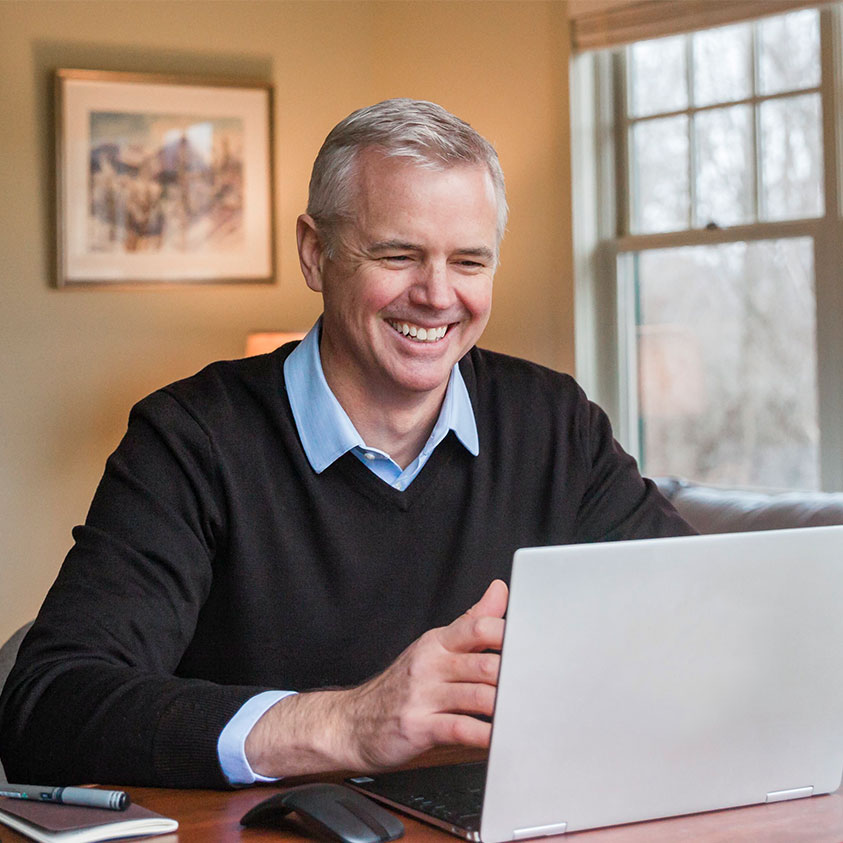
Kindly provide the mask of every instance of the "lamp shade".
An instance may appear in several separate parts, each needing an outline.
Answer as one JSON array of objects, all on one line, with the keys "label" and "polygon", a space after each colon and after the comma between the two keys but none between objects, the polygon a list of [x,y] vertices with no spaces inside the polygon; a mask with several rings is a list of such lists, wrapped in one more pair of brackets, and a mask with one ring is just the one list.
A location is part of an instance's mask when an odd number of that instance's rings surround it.
[{"label": "lamp shade", "polygon": [[302,339],[305,335],[305,332],[278,332],[262,331],[248,334],[245,349],[245,356],[252,356],[269,353],[286,343]]}]

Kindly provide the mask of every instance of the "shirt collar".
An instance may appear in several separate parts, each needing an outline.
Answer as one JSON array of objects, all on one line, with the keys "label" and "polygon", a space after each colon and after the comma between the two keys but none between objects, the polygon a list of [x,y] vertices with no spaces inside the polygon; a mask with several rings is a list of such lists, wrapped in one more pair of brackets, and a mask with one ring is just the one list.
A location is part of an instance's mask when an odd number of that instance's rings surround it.
[{"label": "shirt collar", "polygon": [[[342,455],[356,447],[366,448],[365,443],[328,385],[323,372],[319,350],[321,318],[284,362],[285,383],[298,434],[308,460],[316,473],[321,473]],[[468,391],[458,365],[454,364],[451,372],[445,398],[430,441],[438,442],[452,429],[466,449],[474,456],[479,455],[479,443],[475,418]]]}]

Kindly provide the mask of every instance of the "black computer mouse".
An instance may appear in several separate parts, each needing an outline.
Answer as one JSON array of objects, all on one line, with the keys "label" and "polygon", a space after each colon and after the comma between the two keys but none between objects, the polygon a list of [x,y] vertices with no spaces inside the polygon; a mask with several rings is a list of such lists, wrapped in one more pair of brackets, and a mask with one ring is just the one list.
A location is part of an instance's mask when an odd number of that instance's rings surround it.
[{"label": "black computer mouse", "polygon": [[384,843],[401,837],[404,832],[403,824],[389,812],[360,793],[342,785],[326,783],[312,783],[293,787],[258,803],[239,820],[245,826],[279,827],[285,824],[288,814],[295,813],[302,826],[322,840],[338,841],[338,843]]}]

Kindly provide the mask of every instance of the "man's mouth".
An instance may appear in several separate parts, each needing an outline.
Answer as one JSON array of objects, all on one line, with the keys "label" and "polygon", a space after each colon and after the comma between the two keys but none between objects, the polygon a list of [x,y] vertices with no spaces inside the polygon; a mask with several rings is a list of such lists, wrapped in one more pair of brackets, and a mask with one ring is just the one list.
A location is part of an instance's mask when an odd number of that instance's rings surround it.
[{"label": "man's mouth", "polygon": [[426,328],[407,322],[389,319],[388,323],[393,329],[407,337],[417,342],[435,342],[443,338],[448,331],[449,325],[444,325]]}]

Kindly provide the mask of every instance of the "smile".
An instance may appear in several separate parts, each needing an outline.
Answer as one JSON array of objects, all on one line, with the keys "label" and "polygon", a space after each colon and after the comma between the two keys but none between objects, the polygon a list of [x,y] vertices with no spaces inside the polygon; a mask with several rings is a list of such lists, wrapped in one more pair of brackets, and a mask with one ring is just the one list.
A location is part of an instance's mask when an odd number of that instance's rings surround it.
[{"label": "smile", "polygon": [[388,324],[396,331],[418,342],[435,342],[443,338],[448,330],[448,325],[444,325],[431,328],[425,328],[409,323],[392,320],[388,320]]}]

